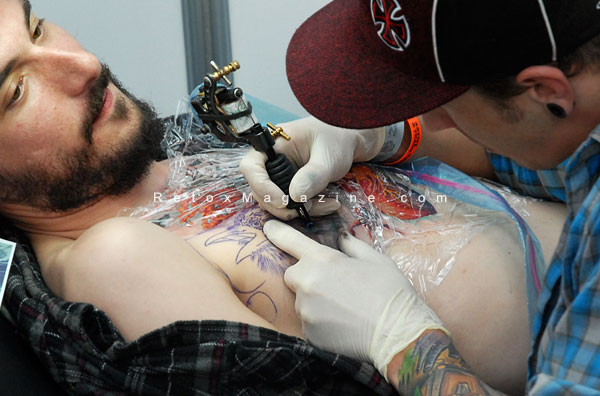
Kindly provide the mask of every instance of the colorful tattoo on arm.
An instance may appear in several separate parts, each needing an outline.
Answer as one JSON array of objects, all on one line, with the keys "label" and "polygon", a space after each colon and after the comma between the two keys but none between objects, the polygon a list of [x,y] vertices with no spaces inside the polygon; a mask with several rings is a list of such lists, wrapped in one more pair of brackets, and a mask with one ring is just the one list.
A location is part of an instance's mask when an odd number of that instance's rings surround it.
[{"label": "colorful tattoo on arm", "polygon": [[477,378],[467,364],[459,355],[448,336],[439,332],[428,332],[419,338],[414,347],[406,352],[401,367],[398,372],[398,383],[397,387],[401,394],[415,396],[452,395],[467,395],[471,396],[478,395],[502,395],[502,393],[492,389]]}]

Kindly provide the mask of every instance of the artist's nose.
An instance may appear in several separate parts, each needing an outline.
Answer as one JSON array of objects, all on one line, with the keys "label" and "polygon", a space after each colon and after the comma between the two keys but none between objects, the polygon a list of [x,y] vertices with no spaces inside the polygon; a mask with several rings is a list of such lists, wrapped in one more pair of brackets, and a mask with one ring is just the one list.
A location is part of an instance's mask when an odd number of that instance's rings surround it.
[{"label": "artist's nose", "polygon": [[36,48],[32,54],[33,60],[39,67],[38,71],[54,89],[58,89],[72,96],[86,95],[90,88],[97,79],[101,72],[101,65],[96,56],[82,49],[70,50],[51,48]]}]

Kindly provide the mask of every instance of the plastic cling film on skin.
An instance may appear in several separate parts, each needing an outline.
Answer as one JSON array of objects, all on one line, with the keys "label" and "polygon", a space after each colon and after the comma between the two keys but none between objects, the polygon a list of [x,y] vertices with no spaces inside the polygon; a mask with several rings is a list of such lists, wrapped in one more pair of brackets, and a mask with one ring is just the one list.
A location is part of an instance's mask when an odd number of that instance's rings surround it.
[{"label": "plastic cling film on skin", "polygon": [[397,168],[371,165],[355,165],[347,176],[340,181],[335,183],[342,205],[340,212],[353,235],[372,244],[376,249],[391,257],[422,296],[433,288],[439,285],[450,271],[455,262],[457,254],[480,232],[493,225],[512,222],[508,217],[495,211],[481,208],[465,203],[425,185],[415,183],[401,170]]},{"label": "plastic cling film on skin", "polygon": [[447,165],[426,157],[412,162],[406,165],[405,172],[413,182],[430,186],[459,200],[484,209],[489,209],[508,216],[516,226],[524,255],[524,269],[530,330],[533,331],[533,320],[535,316],[536,308],[546,269],[544,256],[541,245],[529,225],[518,212],[504,199],[500,193],[463,173]]},{"label": "plastic cling film on skin", "polygon": [[[316,218],[314,226],[308,229],[299,221],[294,223],[295,227],[320,242],[336,248],[337,234],[344,229],[392,258],[420,293],[425,293],[439,285],[452,268],[459,253],[476,235],[490,226],[513,221],[501,210],[465,202],[457,189],[447,188],[443,193],[435,188],[436,184],[414,177],[417,168],[404,169],[367,164],[357,164],[343,179],[330,185],[326,191],[316,196],[314,200],[335,199],[341,203],[341,208],[336,214],[323,218]],[[211,135],[202,134],[188,102],[181,102],[162,143],[168,155],[169,176],[167,187],[162,191],[156,192],[154,201],[143,206],[126,210],[123,214],[146,219],[188,238],[215,227],[231,227],[238,223],[246,223],[252,219],[252,227],[259,229],[271,216],[260,209],[260,202],[253,196],[248,184],[239,171],[239,162],[250,147],[239,143],[223,143]],[[459,176],[449,171],[445,176],[451,179]]]}]

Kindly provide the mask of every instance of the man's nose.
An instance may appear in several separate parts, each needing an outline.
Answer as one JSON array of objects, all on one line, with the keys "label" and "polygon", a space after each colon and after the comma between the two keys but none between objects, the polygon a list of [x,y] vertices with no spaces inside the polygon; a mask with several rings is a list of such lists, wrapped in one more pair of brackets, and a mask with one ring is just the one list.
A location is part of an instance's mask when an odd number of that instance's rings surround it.
[{"label": "man's nose", "polygon": [[71,51],[59,49],[54,49],[44,48],[38,50],[34,56],[36,64],[40,66],[39,72],[43,74],[50,84],[54,85],[54,89],[62,90],[72,96],[78,96],[86,93],[98,78],[101,72],[102,68],[100,63],[96,56],[84,50]]}]

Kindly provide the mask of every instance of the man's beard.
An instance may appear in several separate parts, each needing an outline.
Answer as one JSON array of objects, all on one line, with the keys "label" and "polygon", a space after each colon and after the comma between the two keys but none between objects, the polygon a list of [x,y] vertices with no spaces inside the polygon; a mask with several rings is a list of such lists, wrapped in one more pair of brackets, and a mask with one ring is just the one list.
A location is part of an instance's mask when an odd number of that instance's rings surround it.
[{"label": "man's beard", "polygon": [[[0,171],[1,200],[5,202],[25,205],[48,211],[63,212],[82,207],[106,196],[117,196],[127,193],[146,176],[152,163],[160,156],[160,143],[164,133],[163,124],[150,104],[136,98],[124,88],[109,70],[107,66],[103,65],[103,71],[91,91],[89,99],[89,112],[81,128],[82,138],[89,144],[75,153],[64,154],[53,162],[54,166],[47,168],[30,169],[25,173],[10,175]],[[134,103],[140,117],[140,127],[116,148],[107,153],[99,154],[93,143],[92,124],[102,110],[105,91],[110,81]],[[109,117],[111,121],[128,120],[131,116],[130,111],[121,95],[115,95],[113,114]]]}]

